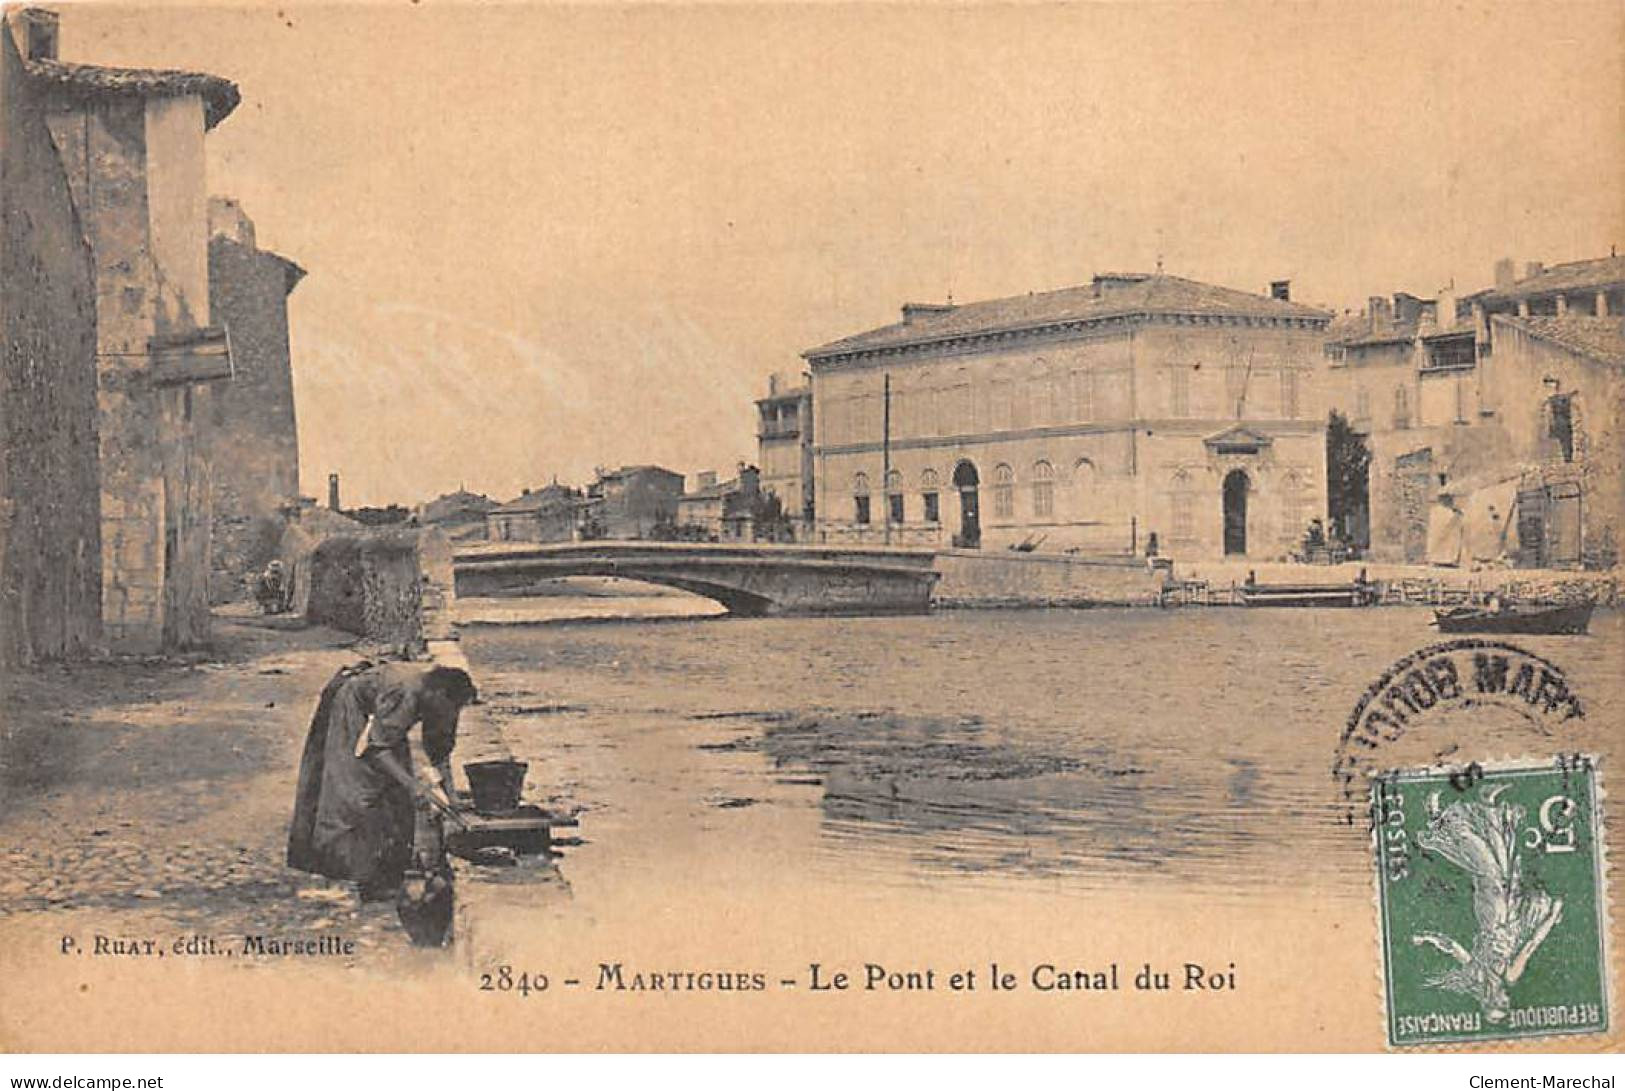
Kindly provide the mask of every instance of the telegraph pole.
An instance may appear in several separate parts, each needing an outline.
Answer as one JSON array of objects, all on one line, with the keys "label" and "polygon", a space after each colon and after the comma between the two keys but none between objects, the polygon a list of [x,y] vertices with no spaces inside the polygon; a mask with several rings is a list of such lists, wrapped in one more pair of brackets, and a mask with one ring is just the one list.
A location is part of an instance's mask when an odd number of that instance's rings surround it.
[{"label": "telegraph pole", "polygon": [[884,374],[883,389],[883,434],[882,451],[883,455],[882,496],[884,511],[884,526],[885,544],[891,545],[892,515],[889,487],[889,477],[891,469],[890,450],[891,415],[891,387],[889,372]]}]

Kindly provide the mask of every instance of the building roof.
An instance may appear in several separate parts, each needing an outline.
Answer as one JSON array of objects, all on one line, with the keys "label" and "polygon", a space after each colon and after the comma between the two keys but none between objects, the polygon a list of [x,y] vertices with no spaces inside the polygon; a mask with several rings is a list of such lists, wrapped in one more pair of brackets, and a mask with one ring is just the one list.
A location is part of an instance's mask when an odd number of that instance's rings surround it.
[{"label": "building roof", "polygon": [[423,522],[432,523],[472,511],[485,512],[497,506],[496,502],[486,496],[461,489],[457,491],[443,495],[427,502],[422,506],[420,518]]},{"label": "building roof", "polygon": [[915,312],[912,319],[834,341],[802,353],[808,359],[836,356],[874,349],[946,340],[969,335],[1037,329],[1057,324],[1140,314],[1172,314],[1304,319],[1325,323],[1333,316],[1328,312],[1300,304],[1158,273],[1144,274],[1097,275],[1091,284],[1038,293],[963,304],[925,313]]},{"label": "building roof", "polygon": [[1625,257],[1612,255],[1603,258],[1589,259],[1555,265],[1531,277],[1522,278],[1503,288],[1491,288],[1476,293],[1465,298],[1492,303],[1560,292],[1601,289],[1625,283]]},{"label": "building roof", "polygon": [[1518,317],[1507,315],[1496,315],[1493,320],[1519,329],[1530,336],[1559,346],[1573,353],[1616,367],[1625,367],[1625,319],[1609,317],[1571,316]]},{"label": "building roof", "polygon": [[543,510],[547,508],[571,506],[577,498],[572,490],[562,485],[550,485],[543,488],[527,492],[519,497],[500,505],[493,506],[490,510],[489,514],[517,514]]},{"label": "building roof", "polygon": [[201,96],[204,104],[206,128],[212,129],[227,117],[240,102],[240,93],[235,83],[222,77],[204,73],[175,70],[122,68],[67,62],[49,59],[35,59],[24,62],[28,73],[34,80],[66,95],[86,98],[121,95],[148,97]]},{"label": "building roof", "polygon": [[639,464],[635,465],[623,466],[618,469],[599,471],[599,480],[631,476],[643,473],[656,473],[681,478],[681,474],[653,464]]}]

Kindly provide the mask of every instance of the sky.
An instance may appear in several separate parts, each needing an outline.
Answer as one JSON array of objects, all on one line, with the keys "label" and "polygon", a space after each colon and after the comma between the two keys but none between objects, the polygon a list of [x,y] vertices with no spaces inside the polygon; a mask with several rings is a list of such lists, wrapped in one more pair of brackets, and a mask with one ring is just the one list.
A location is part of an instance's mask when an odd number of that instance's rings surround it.
[{"label": "sky", "polygon": [[303,491],[325,497],[327,473],[340,472],[347,504],[416,503],[461,486],[504,500],[554,479],[583,484],[598,466],[653,462],[689,474],[755,460],[755,408],[771,372],[800,373],[806,348],[897,320],[901,302],[984,299],[1087,282],[1096,272],[1154,270],[1255,291],[1290,277],[1295,300],[1356,311],[1369,295],[1486,287],[1498,257],[1555,262],[1600,256],[1625,240],[1625,8],[1616,3],[891,5],[557,6],[403,0],[344,5],[73,5],[60,9],[63,60],[206,70],[239,82],[243,104],[208,137],[210,191],[240,198],[261,243],[310,270],[289,301]]}]

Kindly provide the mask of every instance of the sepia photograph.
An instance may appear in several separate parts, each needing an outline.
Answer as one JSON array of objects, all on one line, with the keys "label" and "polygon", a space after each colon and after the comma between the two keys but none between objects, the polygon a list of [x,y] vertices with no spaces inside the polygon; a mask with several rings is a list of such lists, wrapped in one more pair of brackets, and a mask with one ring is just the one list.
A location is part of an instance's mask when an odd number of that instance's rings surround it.
[{"label": "sepia photograph", "polygon": [[1597,2],[575,3],[386,0],[47,2],[4,6],[0,88],[0,1053],[22,1054],[649,1053],[1618,1054],[1625,729],[1625,8]]}]

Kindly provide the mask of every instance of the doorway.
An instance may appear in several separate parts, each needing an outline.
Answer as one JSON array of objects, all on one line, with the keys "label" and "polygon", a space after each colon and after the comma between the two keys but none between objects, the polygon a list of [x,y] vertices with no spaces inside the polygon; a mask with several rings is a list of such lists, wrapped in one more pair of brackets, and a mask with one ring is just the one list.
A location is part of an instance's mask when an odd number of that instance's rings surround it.
[{"label": "doorway", "polygon": [[955,537],[955,544],[961,548],[978,549],[980,542],[979,502],[979,474],[974,464],[967,460],[956,464],[953,476],[953,483],[959,494],[961,515],[960,533]]},{"label": "doorway", "polygon": [[1238,469],[1227,474],[1223,482],[1223,550],[1225,555],[1245,555],[1247,548],[1247,511],[1250,482],[1245,472]]}]

